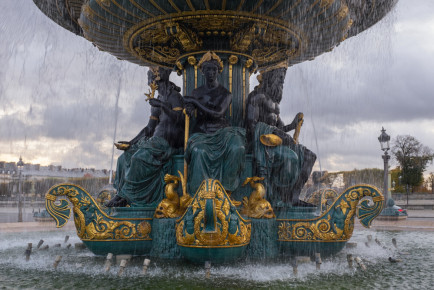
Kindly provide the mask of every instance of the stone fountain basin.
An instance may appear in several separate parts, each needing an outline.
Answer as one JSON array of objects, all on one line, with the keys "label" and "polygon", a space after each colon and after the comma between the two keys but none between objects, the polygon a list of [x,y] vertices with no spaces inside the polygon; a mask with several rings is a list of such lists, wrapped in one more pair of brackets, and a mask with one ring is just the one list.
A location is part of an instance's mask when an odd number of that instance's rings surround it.
[{"label": "stone fountain basin", "polygon": [[284,0],[261,1],[257,0],[223,1],[186,1],[182,0],[164,1],[127,0],[123,2],[94,0],[34,0],[35,4],[49,17],[63,27],[86,38],[102,50],[114,55],[120,59],[147,66],[156,64],[167,67],[175,67],[179,61],[191,55],[203,53],[209,50],[250,56],[260,68],[285,61],[288,66],[311,59],[332,49],[342,41],[365,30],[383,18],[396,4],[397,0],[369,0],[365,1],[353,0],[344,1],[334,0]]}]

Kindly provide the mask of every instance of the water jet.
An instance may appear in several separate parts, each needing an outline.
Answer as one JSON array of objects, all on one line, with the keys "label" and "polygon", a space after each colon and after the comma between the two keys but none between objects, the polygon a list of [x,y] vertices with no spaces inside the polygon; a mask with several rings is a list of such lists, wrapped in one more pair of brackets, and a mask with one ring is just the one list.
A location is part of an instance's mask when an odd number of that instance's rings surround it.
[{"label": "water jet", "polygon": [[[65,197],[70,201],[78,236],[95,255],[148,255],[159,258],[183,259],[196,263],[228,263],[248,258],[270,260],[285,257],[318,255],[317,266],[321,263],[320,257],[335,255],[344,248],[353,233],[355,215],[367,228],[384,207],[384,197],[378,189],[366,184],[351,186],[321,205],[320,216],[316,215],[317,208],[299,200],[299,195],[309,176],[316,158],[315,153],[299,143],[299,136],[304,120],[304,113],[298,113],[290,124],[285,125],[278,115],[284,79],[287,68],[331,50],[342,42],[366,29],[384,17],[395,4],[394,0],[372,1],[309,0],[267,1],[142,1],[64,0],[33,0],[40,10],[59,25],[93,43],[98,49],[130,62],[149,67],[148,78],[150,89],[147,100],[153,109],[148,125],[133,140],[116,143],[117,148],[125,152],[119,159],[115,185],[117,193],[109,202],[102,204],[83,188],[72,183],[53,186],[46,195],[46,209],[61,228],[68,220],[72,212]],[[182,90],[168,80],[171,70],[183,76],[183,96],[178,92]],[[260,71],[260,84],[249,93],[250,75]]]}]

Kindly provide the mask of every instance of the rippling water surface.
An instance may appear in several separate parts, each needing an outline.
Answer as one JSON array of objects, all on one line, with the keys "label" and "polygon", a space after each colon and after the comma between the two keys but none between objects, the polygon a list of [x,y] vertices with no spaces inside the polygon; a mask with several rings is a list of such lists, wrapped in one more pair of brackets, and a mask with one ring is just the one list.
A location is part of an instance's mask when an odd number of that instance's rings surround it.
[{"label": "rippling water surface", "polygon": [[[350,242],[357,242],[357,248],[345,249],[334,258],[324,259],[319,272],[313,262],[300,264],[298,268],[298,276],[294,275],[289,261],[265,264],[255,263],[245,263],[227,266],[212,266],[210,279],[205,279],[205,270],[201,267],[187,264],[152,261],[147,276],[141,276],[143,257],[134,258],[128,265],[122,278],[117,278],[118,265],[114,265],[108,273],[104,272],[105,257],[97,257],[86,250],[78,251],[72,248],[67,250],[63,242],[66,234],[71,236],[69,243],[80,242],[73,231],[69,233],[61,232],[39,233],[24,233],[2,234],[0,238],[0,285],[5,289],[11,288],[62,289],[99,289],[170,288],[174,289],[231,288],[241,289],[254,288],[349,289],[377,289],[381,288],[394,289],[430,289],[434,283],[434,276],[431,271],[434,267],[434,234],[427,232],[397,232],[362,230],[356,230]],[[362,257],[368,269],[365,273],[355,268],[349,270],[346,258],[347,253]],[[32,241],[34,248],[41,238],[51,247],[48,251],[34,250],[29,262],[25,261],[24,252],[28,243]],[[365,243],[369,234],[381,241],[388,249],[384,249],[373,242],[367,247]],[[57,269],[53,270],[53,263],[56,255],[64,256]],[[393,264],[388,261],[389,256],[403,260],[401,262]],[[397,238],[398,248],[394,248],[391,242],[392,238]],[[55,243],[62,243],[62,248],[52,248]]]}]

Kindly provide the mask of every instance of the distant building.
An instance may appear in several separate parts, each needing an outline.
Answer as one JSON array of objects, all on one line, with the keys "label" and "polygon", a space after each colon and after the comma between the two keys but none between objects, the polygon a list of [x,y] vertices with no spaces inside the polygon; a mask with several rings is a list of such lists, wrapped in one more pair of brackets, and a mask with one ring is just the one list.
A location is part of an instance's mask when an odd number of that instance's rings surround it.
[{"label": "distant building", "polygon": [[[43,198],[47,192],[53,185],[66,182],[71,182],[83,186],[91,193],[97,193],[107,183],[110,171],[105,169],[101,170],[97,170],[94,168],[78,168],[68,169],[58,165],[41,166],[40,164],[34,164],[28,163],[23,166],[21,173],[22,190],[25,199],[27,198],[33,200],[36,198]],[[10,162],[0,161],[0,207],[2,202],[9,202],[17,199],[19,185],[19,172],[16,163]]]},{"label": "distant building", "polygon": [[[105,169],[101,170],[97,170],[94,168],[78,168],[68,169],[64,168],[60,165],[56,165],[42,166],[39,164],[34,164],[28,163],[23,166],[22,172],[22,176],[26,178],[36,179],[53,178],[69,178],[92,177],[98,178],[101,177],[109,177],[109,171]],[[15,162],[10,162],[0,161],[0,178],[10,180],[12,180],[12,177],[18,173],[18,169]]]}]

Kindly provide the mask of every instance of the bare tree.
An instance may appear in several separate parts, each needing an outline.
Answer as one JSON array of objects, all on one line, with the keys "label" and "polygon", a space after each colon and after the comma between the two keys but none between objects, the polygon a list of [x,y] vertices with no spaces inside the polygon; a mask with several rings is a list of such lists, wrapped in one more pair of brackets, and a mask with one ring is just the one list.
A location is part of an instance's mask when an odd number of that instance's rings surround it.
[{"label": "bare tree", "polygon": [[407,191],[409,186],[413,187],[421,185],[423,182],[423,173],[426,169],[427,165],[433,161],[434,155],[432,149],[426,146],[425,146],[412,136],[408,135],[398,135],[393,142],[392,153],[395,159],[400,165],[402,172],[401,183],[407,185]]},{"label": "bare tree", "polygon": [[425,180],[425,184],[426,188],[431,189],[431,193],[434,194],[434,173],[432,172],[427,176],[429,177]]}]

